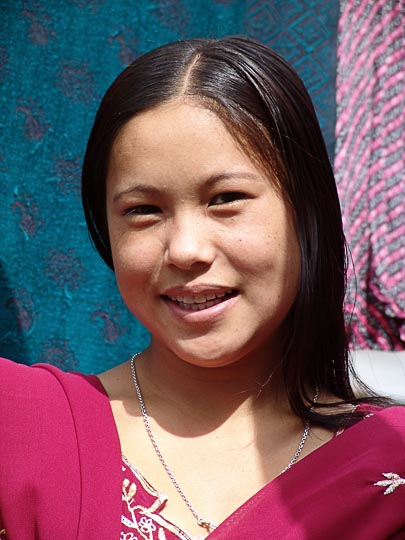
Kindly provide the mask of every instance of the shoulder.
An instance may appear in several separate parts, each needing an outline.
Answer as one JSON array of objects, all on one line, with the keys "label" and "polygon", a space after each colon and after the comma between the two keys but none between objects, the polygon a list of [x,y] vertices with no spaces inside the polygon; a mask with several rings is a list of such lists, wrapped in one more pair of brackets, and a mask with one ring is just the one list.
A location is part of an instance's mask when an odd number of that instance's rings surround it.
[{"label": "shoulder", "polygon": [[0,359],[0,424],[3,436],[7,432],[22,448],[32,446],[40,450],[42,445],[48,445],[65,443],[76,438],[78,429],[91,429],[96,414],[102,420],[109,421],[111,416],[109,401],[98,378],[94,376],[87,376],[80,373],[66,373],[51,365],[41,364],[30,366],[15,363],[5,359]]},{"label": "shoulder", "polygon": [[348,427],[350,431],[357,426],[359,432],[366,433],[374,437],[377,433],[381,436],[387,436],[400,437],[405,445],[405,405],[395,405],[386,407],[382,407],[366,403],[362,403],[356,407],[356,412],[364,415],[359,418],[358,415]]},{"label": "shoulder", "polygon": [[361,456],[360,461],[364,464],[371,464],[377,468],[381,466],[399,473],[403,476],[405,475],[405,406],[393,406],[385,408],[370,407],[366,405],[363,410],[367,413],[364,417],[349,428],[340,436],[336,438],[342,445],[341,450],[347,452],[347,455],[355,454]]},{"label": "shoulder", "polygon": [[23,365],[0,357],[0,399],[3,404],[8,402],[33,400],[38,406],[52,398],[54,405],[60,402],[68,403],[76,394],[80,394],[82,405],[98,396],[100,400],[109,400],[100,381],[95,375],[85,375],[81,373],[67,373],[49,364],[36,364],[32,366]]},{"label": "shoulder", "polygon": [[379,422],[389,425],[393,424],[394,425],[398,423],[398,426],[405,425],[405,405],[398,404],[386,407],[377,406],[368,404],[360,404],[357,409],[365,414],[364,419],[366,420],[369,418],[375,418]]},{"label": "shoulder", "polygon": [[389,407],[370,412],[365,419],[371,418],[375,421],[373,422],[375,431],[384,430],[384,432],[388,432],[402,440],[402,441],[405,446],[405,406],[399,405]]},{"label": "shoulder", "polygon": [[4,358],[0,358],[0,392],[12,393],[14,389],[18,394],[24,389],[28,389],[34,384],[38,390],[53,392],[57,386],[72,381],[86,381],[86,385],[91,385],[97,387],[99,391],[102,391],[102,385],[94,375],[85,375],[81,373],[68,373],[48,364],[36,364],[29,366],[12,361]]}]

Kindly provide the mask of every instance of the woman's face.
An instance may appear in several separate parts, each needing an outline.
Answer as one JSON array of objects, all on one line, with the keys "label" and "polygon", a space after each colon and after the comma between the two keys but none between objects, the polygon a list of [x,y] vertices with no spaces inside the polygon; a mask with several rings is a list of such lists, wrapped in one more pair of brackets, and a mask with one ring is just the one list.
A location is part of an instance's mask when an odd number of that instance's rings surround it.
[{"label": "woman's face", "polygon": [[300,270],[299,248],[292,216],[288,206],[273,186],[272,181],[242,150],[215,114],[196,103],[176,100],[139,115],[126,124],[113,145],[107,179],[107,215],[115,272],[121,294],[129,309],[151,332],[152,343],[169,350],[185,361],[202,366],[224,366],[278,343],[280,326],[291,308],[297,293]]}]

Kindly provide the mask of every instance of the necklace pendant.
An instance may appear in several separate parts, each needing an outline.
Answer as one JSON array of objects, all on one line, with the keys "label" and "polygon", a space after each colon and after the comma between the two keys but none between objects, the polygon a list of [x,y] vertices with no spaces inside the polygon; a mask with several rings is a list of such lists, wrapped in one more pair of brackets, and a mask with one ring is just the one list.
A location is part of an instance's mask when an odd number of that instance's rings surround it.
[{"label": "necklace pendant", "polygon": [[217,528],[217,525],[216,525],[211,522],[207,521],[200,517],[197,520],[198,525],[208,530],[209,533]]}]

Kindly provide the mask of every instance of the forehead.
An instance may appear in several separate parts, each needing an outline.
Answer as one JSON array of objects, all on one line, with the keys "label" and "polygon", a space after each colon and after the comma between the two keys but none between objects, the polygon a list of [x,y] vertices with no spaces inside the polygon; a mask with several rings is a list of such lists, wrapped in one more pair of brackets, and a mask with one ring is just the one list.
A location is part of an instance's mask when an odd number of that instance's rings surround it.
[{"label": "forehead", "polygon": [[112,146],[112,153],[117,154],[134,145],[139,145],[138,150],[149,149],[161,144],[162,140],[169,142],[173,139],[177,139],[184,135],[192,140],[199,139],[203,140],[207,131],[213,136],[224,138],[230,137],[223,123],[215,113],[199,104],[201,103],[183,100],[174,100],[138,114],[122,127]]},{"label": "forehead", "polygon": [[[161,189],[164,178],[165,189],[175,188],[180,178],[186,179],[194,184],[187,187],[191,190],[196,186],[195,181],[199,183],[214,177],[228,178],[232,176],[241,178],[243,173],[252,174],[271,184],[281,197],[284,198],[280,180],[272,163],[261,159],[249,143],[243,139],[243,135],[239,138],[232,134],[227,124],[217,114],[198,100],[186,98],[178,98],[139,114],[127,122],[122,128],[112,146],[107,174],[107,191],[111,191],[113,184],[118,188],[125,190],[132,182],[159,182]],[[182,183],[183,191],[186,185]]]},{"label": "forehead", "polygon": [[202,170],[223,165],[229,166],[231,161],[252,165],[251,159],[238,142],[230,133],[220,118],[213,112],[197,103],[180,101],[174,101],[159,106],[136,116],[124,125],[113,144],[110,157],[109,174],[114,169],[118,168],[122,169],[128,166],[138,168],[144,172],[153,170],[157,167],[170,171],[175,166],[177,171],[183,168],[189,172],[194,166]]}]

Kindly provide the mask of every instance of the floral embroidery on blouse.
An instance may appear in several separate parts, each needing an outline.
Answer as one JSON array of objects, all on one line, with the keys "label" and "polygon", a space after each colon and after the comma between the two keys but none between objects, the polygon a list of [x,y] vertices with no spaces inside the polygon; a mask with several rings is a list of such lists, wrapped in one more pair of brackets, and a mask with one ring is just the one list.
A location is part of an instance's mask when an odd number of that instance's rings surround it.
[{"label": "floral embroidery on blouse", "polygon": [[124,456],[122,456],[122,469],[123,473],[122,494],[123,507],[121,520],[122,526],[120,540],[190,540],[190,537],[174,525],[165,519],[160,513],[165,505],[167,500],[166,496],[156,491],[146,480],[137,469],[132,466]]}]

